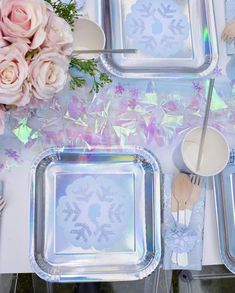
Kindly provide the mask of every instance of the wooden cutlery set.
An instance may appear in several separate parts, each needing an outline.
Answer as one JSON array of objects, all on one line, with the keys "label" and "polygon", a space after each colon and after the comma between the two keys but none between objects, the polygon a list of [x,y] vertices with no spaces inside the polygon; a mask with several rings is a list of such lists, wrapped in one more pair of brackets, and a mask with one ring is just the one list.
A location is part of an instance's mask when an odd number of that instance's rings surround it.
[{"label": "wooden cutlery set", "polygon": [[[195,205],[200,198],[201,184],[201,177],[197,175],[188,175],[184,173],[178,173],[174,179],[172,193],[171,203],[172,214],[174,218],[177,225],[182,225],[188,227],[190,223],[192,211]],[[188,265],[188,253],[180,253],[172,252],[172,262],[178,265],[183,267]]]}]

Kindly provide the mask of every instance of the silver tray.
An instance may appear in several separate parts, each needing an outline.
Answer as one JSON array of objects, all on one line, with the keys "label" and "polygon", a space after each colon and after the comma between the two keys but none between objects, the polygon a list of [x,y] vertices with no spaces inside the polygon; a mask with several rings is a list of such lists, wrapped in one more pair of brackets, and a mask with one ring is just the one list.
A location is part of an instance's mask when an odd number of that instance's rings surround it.
[{"label": "silver tray", "polygon": [[104,29],[106,36],[108,48],[134,48],[138,49],[138,54],[110,54],[101,56],[101,60],[106,69],[111,73],[117,76],[125,78],[159,78],[163,77],[174,78],[187,78],[204,77],[211,73],[215,67],[218,61],[218,51],[216,30],[214,17],[213,2],[212,0],[124,0],[97,0],[97,21]]},{"label": "silver tray", "polygon": [[161,254],[160,217],[160,178],[159,165],[152,154],[146,150],[140,148],[116,149],[98,149],[88,150],[73,148],[54,148],[46,151],[37,158],[33,167],[30,218],[30,261],[34,272],[47,281],[62,282],[115,281],[135,280],[143,278],[153,272],[159,263]]},{"label": "silver tray", "polygon": [[224,263],[231,272],[235,274],[235,152],[231,152],[230,161],[226,168],[221,174],[214,177],[213,180],[215,197],[216,203],[217,221],[220,250],[221,257]]}]

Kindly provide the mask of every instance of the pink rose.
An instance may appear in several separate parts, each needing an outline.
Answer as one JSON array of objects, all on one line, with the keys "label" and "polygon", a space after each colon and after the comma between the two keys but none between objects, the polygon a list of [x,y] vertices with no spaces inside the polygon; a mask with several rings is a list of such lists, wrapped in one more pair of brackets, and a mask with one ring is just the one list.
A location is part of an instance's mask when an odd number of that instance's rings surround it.
[{"label": "pink rose", "polygon": [[65,56],[57,52],[53,49],[44,49],[31,61],[29,68],[29,78],[32,85],[32,92],[36,98],[40,99],[47,100],[53,97],[57,93],[63,89],[66,83],[68,74],[69,63],[69,59]]},{"label": "pink rose", "polygon": [[4,134],[5,126],[5,109],[3,105],[0,105],[0,135]]},{"label": "pink rose", "polygon": [[43,0],[2,0],[1,7],[1,28],[5,39],[11,43],[15,43],[17,41],[22,42],[23,39],[28,45],[32,49],[36,49],[44,42],[46,34],[45,29],[48,19],[47,6]]},{"label": "pink rose", "polygon": [[29,91],[29,86],[26,80],[28,75],[28,65],[25,59],[25,55],[27,51],[27,46],[22,44],[14,44],[0,49],[0,104],[23,106],[27,104],[30,100]]},{"label": "pink rose", "polygon": [[[3,39],[3,35],[1,30],[1,26],[0,29],[0,48],[6,46],[7,44],[7,42]],[[1,19],[1,1],[0,3],[0,21]]]},{"label": "pink rose", "polygon": [[0,48],[3,47],[7,46],[8,44],[3,38],[1,29],[0,31]]},{"label": "pink rose", "polygon": [[57,50],[62,52],[66,55],[71,55],[71,54],[73,50],[73,38],[71,28],[69,24],[63,19],[59,17],[54,13],[50,13],[49,20],[46,29],[46,39],[43,45],[48,48],[55,47]]}]

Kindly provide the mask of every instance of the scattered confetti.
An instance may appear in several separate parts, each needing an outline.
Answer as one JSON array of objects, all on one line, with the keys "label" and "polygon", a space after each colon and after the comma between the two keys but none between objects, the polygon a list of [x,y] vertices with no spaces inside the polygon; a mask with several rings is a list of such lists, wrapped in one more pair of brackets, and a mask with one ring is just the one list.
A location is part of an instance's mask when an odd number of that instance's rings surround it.
[{"label": "scattered confetti", "polygon": [[28,126],[27,125],[28,120],[27,118],[23,118],[19,123],[19,126],[17,128],[13,129],[13,132],[18,139],[24,144],[27,144],[29,142],[30,136],[32,132],[32,129]]},{"label": "scattered confetti", "polygon": [[134,99],[138,98],[139,94],[139,89],[135,88],[131,88],[129,91],[132,98]]},{"label": "scattered confetti", "polygon": [[70,103],[69,103],[65,117],[65,118],[70,119],[75,121],[79,119],[82,116],[86,114],[86,110],[87,110],[84,104],[78,97],[74,96],[72,96]]},{"label": "scattered confetti", "polygon": [[115,88],[115,94],[119,94],[122,95],[124,93],[125,89],[121,84],[118,84]]},{"label": "scattered confetti", "polygon": [[[0,152],[7,160],[0,160],[0,170],[11,170],[19,165],[20,158],[19,145],[24,145],[25,149],[29,149],[39,142],[43,148],[54,146],[75,146],[91,148],[98,145],[112,146],[117,145],[136,145],[153,148],[162,148],[171,146],[182,135],[191,128],[202,124],[205,109],[208,81],[196,81],[182,82],[179,86],[176,82],[172,82],[170,90],[168,82],[149,81],[127,82],[123,83],[119,81],[107,87],[88,99],[84,91],[64,93],[65,98],[55,97],[44,106],[37,111],[31,105],[29,109],[20,110],[10,113],[12,122],[8,127],[12,131],[15,141],[11,148],[4,146]],[[235,128],[235,85],[229,81],[225,88],[216,83],[212,101],[211,124],[224,132],[234,133]]]},{"label": "scattered confetti", "polygon": [[17,151],[10,148],[9,149],[5,149],[5,155],[10,158],[15,159],[13,160],[18,161],[20,157]]},{"label": "scattered confetti", "polygon": [[62,108],[62,107],[59,101],[59,97],[56,97],[56,96],[50,101],[49,105],[50,109],[54,110],[58,112],[60,112]]},{"label": "scattered confetti", "polygon": [[215,89],[213,95],[213,96],[211,104],[211,111],[216,111],[226,109],[228,108],[228,106],[217,93]]},{"label": "scattered confetti", "polygon": [[213,75],[214,73],[215,77],[219,77],[223,75],[222,70],[222,68],[219,68],[218,64],[213,71]]},{"label": "scattered confetti", "polygon": [[201,83],[199,82],[192,82],[193,88],[194,88],[196,92],[201,93],[203,89],[203,87]]}]

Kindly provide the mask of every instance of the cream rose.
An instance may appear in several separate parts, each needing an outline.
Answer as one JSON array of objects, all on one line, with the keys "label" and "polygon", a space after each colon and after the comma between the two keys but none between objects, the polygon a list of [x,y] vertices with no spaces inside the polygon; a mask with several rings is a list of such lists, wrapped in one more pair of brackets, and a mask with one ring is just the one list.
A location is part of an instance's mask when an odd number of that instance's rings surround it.
[{"label": "cream rose", "polygon": [[31,61],[29,68],[29,76],[30,82],[32,86],[32,93],[36,98],[46,100],[51,98],[57,93],[63,89],[66,83],[68,74],[69,63],[69,59],[65,56],[57,52],[53,49],[44,49]]},{"label": "cream rose", "polygon": [[35,0],[31,1],[27,0],[2,0],[1,7],[1,27],[4,37],[4,39],[12,43],[25,41],[31,49],[35,49],[39,47],[44,41],[46,36],[45,28],[48,20],[47,6],[43,0]]},{"label": "cream rose", "polygon": [[0,49],[0,104],[23,106],[29,103],[30,99],[29,92],[30,89],[26,79],[28,75],[28,65],[25,59],[25,55],[27,51],[27,46],[22,44],[14,44]]},{"label": "cream rose", "polygon": [[[0,48],[8,45],[6,41],[4,40],[3,35],[1,29],[1,25],[0,27]],[[0,21],[1,19],[1,1],[0,3]]]},{"label": "cream rose", "polygon": [[3,47],[7,46],[8,44],[3,38],[2,32],[0,29],[0,48]]},{"label": "cream rose", "polygon": [[54,13],[50,13],[49,20],[46,29],[46,37],[45,41],[43,45],[50,48],[54,47],[58,50],[62,52],[66,55],[71,55],[71,54],[73,50],[73,38],[71,28],[69,24],[63,19],[59,17]]}]

